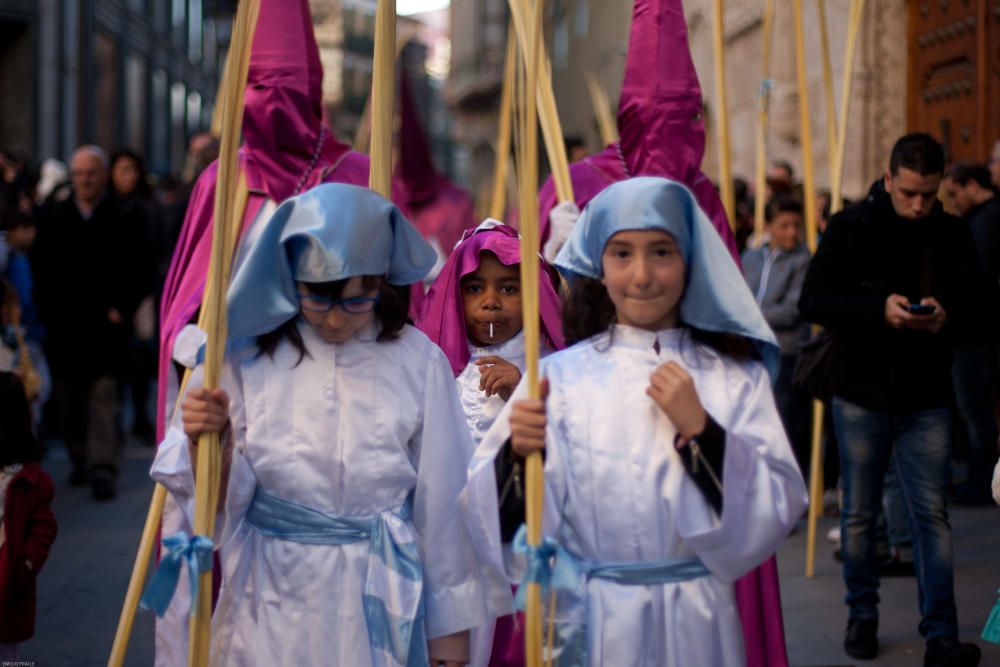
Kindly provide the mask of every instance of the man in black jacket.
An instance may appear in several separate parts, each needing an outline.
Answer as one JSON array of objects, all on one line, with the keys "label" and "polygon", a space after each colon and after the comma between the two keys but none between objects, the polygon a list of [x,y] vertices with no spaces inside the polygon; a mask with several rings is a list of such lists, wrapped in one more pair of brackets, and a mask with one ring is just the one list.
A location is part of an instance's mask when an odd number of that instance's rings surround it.
[{"label": "man in black jacket", "polygon": [[1000,309],[1000,201],[993,190],[989,170],[985,165],[969,162],[955,162],[945,173],[943,187],[969,230],[977,252],[986,299],[981,305],[983,315],[970,334],[970,340],[956,349],[953,370],[956,405],[964,423],[968,438],[968,475],[965,483],[956,490],[956,499],[966,505],[992,504],[991,475],[997,456],[998,429],[994,414],[994,402],[998,385],[998,331],[996,315]]},{"label": "man in black jacket", "polygon": [[153,269],[143,222],[136,209],[123,207],[115,198],[106,196],[108,156],[97,146],[85,146],[75,151],[70,164],[73,196],[40,211],[37,239],[32,257],[35,276],[35,292],[39,314],[48,331],[47,352],[54,379],[60,418],[60,428],[73,464],[72,484],[90,483],[95,499],[107,500],[113,497],[122,443],[120,429],[120,381],[126,373],[128,344],[134,314],[140,299],[151,290]]},{"label": "man in black jacket", "polygon": [[966,229],[943,210],[937,196],[944,166],[943,149],[929,134],[912,134],[902,137],[893,148],[888,173],[872,187],[867,199],[833,218],[808,271],[799,306],[804,319],[825,326],[835,334],[832,414],[840,447],[843,493],[842,517],[843,569],[850,612],[844,648],[853,658],[870,659],[877,655],[878,593],[879,580],[876,556],[876,523],[885,475],[893,452],[894,472],[911,522],[922,618],[919,629],[927,641],[924,665],[978,665],[979,647],[959,642],[953,583],[951,536],[945,500],[950,468],[951,420],[951,361],[956,339],[976,312],[975,256]]}]

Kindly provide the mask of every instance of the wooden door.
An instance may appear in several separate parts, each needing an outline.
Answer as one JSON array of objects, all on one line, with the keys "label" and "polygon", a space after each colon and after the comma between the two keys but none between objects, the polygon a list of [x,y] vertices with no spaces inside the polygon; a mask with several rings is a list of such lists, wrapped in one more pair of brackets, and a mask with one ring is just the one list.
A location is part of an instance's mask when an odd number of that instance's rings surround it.
[{"label": "wooden door", "polygon": [[910,0],[909,5],[908,125],[910,131],[928,131],[943,143],[948,161],[959,159],[985,161],[994,140],[1000,138],[1000,24],[1000,0]]}]

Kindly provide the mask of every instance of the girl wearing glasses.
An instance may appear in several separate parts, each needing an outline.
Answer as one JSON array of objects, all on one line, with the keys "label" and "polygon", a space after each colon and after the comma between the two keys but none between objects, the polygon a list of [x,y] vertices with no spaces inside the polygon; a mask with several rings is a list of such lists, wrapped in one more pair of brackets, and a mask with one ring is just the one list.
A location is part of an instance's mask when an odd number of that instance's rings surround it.
[{"label": "girl wearing glasses", "polygon": [[[474,550],[455,506],[472,448],[447,358],[422,333],[405,324],[406,308],[398,289],[421,279],[434,263],[435,252],[391,203],[365,188],[329,183],[285,202],[266,225],[233,280],[229,294],[231,351],[227,356],[222,390],[189,390],[179,417],[159,449],[152,472],[192,517],[197,436],[205,432],[221,432],[225,465],[215,546],[220,549],[224,581],[213,619],[213,664],[464,665],[468,660],[468,629],[488,621],[486,596]],[[165,550],[196,554],[205,546],[181,534],[165,538]],[[159,612],[155,576],[145,601]]]},{"label": "girl wearing glasses", "polygon": [[654,177],[639,177],[611,185],[590,202],[554,262],[571,284],[563,315],[567,340],[576,344],[543,360],[541,398],[528,399],[522,382],[477,449],[461,499],[467,509],[467,523],[491,571],[512,574],[494,472],[495,458],[545,452],[544,543],[530,549],[519,532],[512,549],[531,563],[522,581],[536,581],[556,596],[556,664],[678,667],[692,665],[746,665],[742,632],[732,582],[775,552],[805,508],[806,490],[776,410],[768,372],[777,356],[777,345],[727,249],[690,190],[678,182]]}]

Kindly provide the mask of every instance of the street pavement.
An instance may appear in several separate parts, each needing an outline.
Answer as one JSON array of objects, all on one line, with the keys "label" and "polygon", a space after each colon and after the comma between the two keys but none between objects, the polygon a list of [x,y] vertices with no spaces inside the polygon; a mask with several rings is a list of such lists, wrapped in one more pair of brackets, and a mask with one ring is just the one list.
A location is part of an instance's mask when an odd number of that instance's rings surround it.
[{"label": "street pavement", "polygon": [[[89,489],[68,487],[69,463],[62,448],[52,447],[45,463],[56,484],[55,512],[59,523],[59,535],[40,577],[36,636],[20,648],[25,663],[43,667],[96,667],[106,665],[153,488],[147,473],[153,450],[134,443],[127,448],[116,500],[99,504],[91,499]],[[846,618],[839,564],[832,559],[833,548],[823,537],[836,520],[822,519],[815,574],[810,580],[803,577],[806,538],[804,524],[783,546],[778,555],[789,656],[793,667],[844,667],[858,663],[842,652],[842,639]],[[952,514],[957,602],[963,640],[976,640],[984,651],[982,667],[1000,667],[1000,647],[977,639],[996,597],[1000,581],[1000,507],[953,510]],[[915,579],[911,577],[883,579],[880,628],[881,652],[878,659],[860,664],[875,667],[909,667],[923,665],[923,643],[916,631],[919,620]],[[125,665],[147,667],[153,663],[153,615],[141,610],[136,620]]]}]

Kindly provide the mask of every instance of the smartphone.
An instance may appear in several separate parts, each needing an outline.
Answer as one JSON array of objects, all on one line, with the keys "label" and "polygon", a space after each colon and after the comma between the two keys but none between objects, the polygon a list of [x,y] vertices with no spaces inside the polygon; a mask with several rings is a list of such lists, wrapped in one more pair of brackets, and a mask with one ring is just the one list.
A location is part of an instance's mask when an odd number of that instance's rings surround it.
[{"label": "smartphone", "polygon": [[934,313],[936,309],[936,306],[927,304],[911,304],[908,309],[909,313],[916,315],[929,315]]}]

